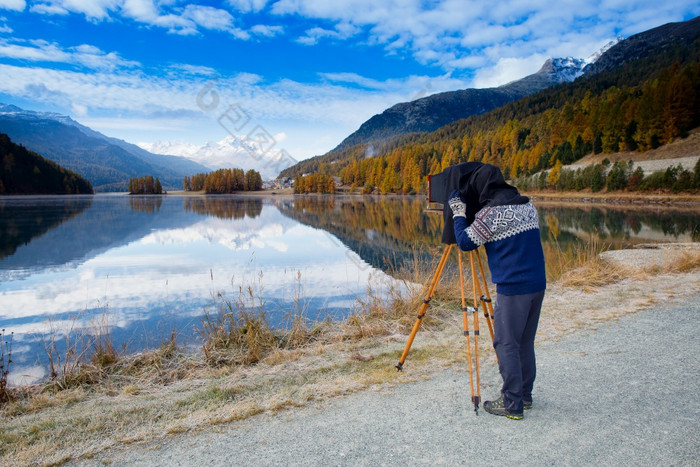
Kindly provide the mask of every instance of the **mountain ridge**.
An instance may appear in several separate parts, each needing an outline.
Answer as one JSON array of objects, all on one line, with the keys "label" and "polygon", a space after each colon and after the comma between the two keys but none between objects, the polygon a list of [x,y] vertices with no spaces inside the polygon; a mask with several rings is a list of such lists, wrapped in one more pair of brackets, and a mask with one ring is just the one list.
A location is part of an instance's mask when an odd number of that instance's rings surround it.
[{"label": "mountain ridge", "polygon": [[153,154],[136,145],[103,134],[77,122],[68,116],[51,112],[40,112],[23,109],[15,105],[0,103],[0,131],[9,135],[13,141],[57,163],[86,177],[92,184],[96,191],[126,190],[129,178],[137,176],[152,175],[159,178],[167,189],[180,188],[185,175],[210,171],[207,167],[183,157]]},{"label": "mountain ridge", "polygon": [[548,59],[537,72],[501,86],[489,88],[471,88],[439,93],[406,102],[398,103],[375,115],[362,124],[360,128],[347,137],[329,153],[362,143],[370,143],[396,135],[417,132],[433,131],[454,121],[473,115],[481,114],[514,100],[524,97],[540,90],[569,80],[572,75],[579,76],[585,64],[584,59],[562,59]]},{"label": "mountain ridge", "polygon": [[[700,56],[700,18],[682,23],[671,23],[649,31],[650,38],[641,33],[633,38],[631,47],[625,40],[605,46],[597,61],[583,66],[583,75],[574,81],[550,87],[492,110],[487,113],[457,120],[434,131],[399,135],[372,143],[359,144],[301,161],[280,175],[290,177],[317,172],[340,176],[344,183],[371,189],[382,184],[384,191],[412,192],[423,189],[420,180],[430,173],[438,172],[452,163],[474,159],[502,165],[505,174],[511,169],[514,176],[551,167],[555,160],[567,161],[581,157],[589,151],[611,153],[626,148],[645,150],[667,143],[695,128],[698,115],[693,81],[700,70],[694,65]],[[597,72],[593,65],[599,61],[610,63],[609,54],[619,58],[619,66]],[[541,75],[560,64],[553,60],[540,70]]]},{"label": "mountain ridge", "polygon": [[352,133],[329,153],[343,149],[356,144],[369,143],[395,135],[416,132],[432,131],[460,119],[487,112],[508,102],[522,98],[549,87],[566,82],[570,82],[585,74],[594,62],[623,38],[619,37],[605,45],[585,59],[569,57],[551,58],[547,59],[538,71],[532,74],[497,87],[485,88],[470,88],[433,94],[415,100],[398,103],[375,115],[362,124],[359,129]]}]

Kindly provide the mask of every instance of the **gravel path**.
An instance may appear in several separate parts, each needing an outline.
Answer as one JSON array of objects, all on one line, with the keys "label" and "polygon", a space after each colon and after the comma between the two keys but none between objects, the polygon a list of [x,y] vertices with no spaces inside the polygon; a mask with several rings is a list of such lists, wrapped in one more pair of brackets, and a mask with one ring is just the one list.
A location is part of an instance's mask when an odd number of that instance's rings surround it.
[{"label": "gravel path", "polygon": [[[538,346],[538,370],[533,409],[526,412],[524,421],[512,421],[482,412],[476,417],[469,401],[469,388],[465,373],[456,369],[442,372],[430,380],[355,394],[319,405],[256,417],[197,435],[182,434],[153,446],[138,445],[108,453],[79,465],[161,465],[176,466],[281,465],[566,465],[697,465],[700,446],[700,402],[696,399],[700,378],[700,339],[697,332],[700,293],[686,303],[671,303],[626,317],[594,331],[586,331]],[[495,393],[493,388],[481,394],[487,398]],[[411,372],[410,354],[404,371]]]}]

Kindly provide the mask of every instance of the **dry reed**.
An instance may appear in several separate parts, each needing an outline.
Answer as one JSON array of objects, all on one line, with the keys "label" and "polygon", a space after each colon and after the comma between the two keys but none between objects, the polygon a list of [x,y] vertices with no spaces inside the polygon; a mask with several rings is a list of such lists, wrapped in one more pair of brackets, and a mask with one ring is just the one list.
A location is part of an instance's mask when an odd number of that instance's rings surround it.
[{"label": "dry reed", "polygon": [[[203,319],[202,352],[186,352],[177,346],[174,334],[156,350],[122,356],[108,343],[109,333],[103,333],[104,341],[90,348],[100,350],[98,358],[78,345],[70,346],[70,355],[58,353],[55,336],[47,338],[48,350],[54,353],[53,380],[33,388],[13,388],[13,399],[0,410],[7,423],[0,430],[0,463],[42,464],[61,463],[81,456],[86,457],[120,444],[146,440],[249,417],[260,412],[280,410],[377,385],[395,384],[438,371],[444,365],[463,364],[464,352],[453,350],[462,346],[459,282],[452,263],[447,267],[410,357],[411,372],[396,373],[394,366],[436,265],[420,260],[418,254],[412,266],[394,274],[400,281],[380,287],[373,281],[351,316],[341,323],[309,323],[299,274],[294,309],[290,311],[284,329],[272,329],[265,317],[260,278],[257,284],[241,285],[233,296],[215,295],[217,308]],[[596,246],[558,259],[565,268],[572,264],[584,269],[574,273],[564,272],[558,286],[592,287],[596,284],[613,284],[625,276],[600,260]],[[568,316],[546,304],[547,325],[542,331],[557,333],[568,325],[560,321]],[[663,273],[697,270],[700,266],[700,255],[688,254]],[[548,298],[548,303],[558,304],[556,296]],[[479,342],[487,349],[488,338]]]}]

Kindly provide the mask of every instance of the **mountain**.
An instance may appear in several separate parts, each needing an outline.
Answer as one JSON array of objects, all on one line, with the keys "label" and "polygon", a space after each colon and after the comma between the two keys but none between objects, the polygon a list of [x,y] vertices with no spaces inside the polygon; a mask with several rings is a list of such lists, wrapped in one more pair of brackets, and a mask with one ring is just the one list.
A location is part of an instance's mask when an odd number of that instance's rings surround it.
[{"label": "mountain", "polygon": [[184,157],[195,161],[206,166],[210,169],[233,168],[241,168],[247,170],[253,169],[260,173],[263,179],[274,179],[279,172],[276,164],[263,154],[255,154],[253,148],[245,144],[244,138],[235,137],[230,135],[219,141],[210,141],[201,146],[183,142],[170,142],[158,141],[154,143],[139,143],[140,147],[152,153],[161,154],[169,154]]},{"label": "mountain", "polygon": [[687,48],[700,37],[700,16],[685,22],[669,23],[632,36],[613,45],[597,60],[586,70],[585,75],[591,75],[617,68],[627,62],[642,59],[650,55],[658,53],[677,45],[682,45]]},{"label": "mountain", "polygon": [[280,176],[293,177],[307,173],[321,172],[339,177],[343,183],[371,191],[407,193],[423,192],[427,176],[455,163],[471,160],[496,164],[509,176],[516,177],[535,174],[559,164],[566,165],[592,152],[596,154],[623,151],[647,151],[686,136],[700,125],[700,20],[696,18],[684,23],[669,24],[607,46],[588,60],[562,59],[548,61],[538,73],[502,87],[526,86],[528,81],[561,79],[562,84],[551,86],[484,113],[457,120],[433,131],[401,134],[368,143],[360,143],[305,160],[282,172]]},{"label": "mountain", "polygon": [[93,194],[93,188],[88,181],[73,171],[66,169],[34,152],[12,142],[6,134],[0,133],[0,190],[0,194]]},{"label": "mountain", "polygon": [[396,104],[383,112],[372,117],[338,145],[333,151],[349,147],[356,144],[372,142],[399,134],[434,131],[440,127],[463,118],[484,113],[501,106],[508,102],[516,100],[541,90],[561,83],[570,82],[583,75],[587,68],[617,41],[612,41],[586,59],[579,59],[570,57],[548,59],[536,73],[495,88],[471,89],[443,92],[412,101]]},{"label": "mountain", "polygon": [[130,178],[149,175],[159,178],[166,189],[181,188],[183,176],[210,171],[207,167],[182,157],[153,154],[137,146],[115,138],[109,137],[76,122],[67,116],[54,113],[28,111],[13,105],[0,104],[0,132],[6,133],[14,141],[69,169],[81,174],[91,182],[96,191],[125,191]]}]

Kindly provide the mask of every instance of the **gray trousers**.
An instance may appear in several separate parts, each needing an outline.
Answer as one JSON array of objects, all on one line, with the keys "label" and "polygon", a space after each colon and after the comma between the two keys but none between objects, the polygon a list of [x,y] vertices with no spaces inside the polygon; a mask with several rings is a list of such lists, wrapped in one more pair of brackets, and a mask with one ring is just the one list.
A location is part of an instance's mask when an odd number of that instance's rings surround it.
[{"label": "gray trousers", "polygon": [[498,295],[494,309],[494,346],[499,362],[499,368],[503,381],[503,386],[501,391],[506,409],[513,413],[523,413],[523,399],[532,400],[532,393],[533,385],[536,375],[536,366],[534,346],[535,335],[537,330],[541,307],[545,291],[535,293],[510,296]]}]

